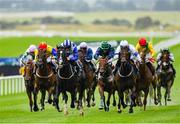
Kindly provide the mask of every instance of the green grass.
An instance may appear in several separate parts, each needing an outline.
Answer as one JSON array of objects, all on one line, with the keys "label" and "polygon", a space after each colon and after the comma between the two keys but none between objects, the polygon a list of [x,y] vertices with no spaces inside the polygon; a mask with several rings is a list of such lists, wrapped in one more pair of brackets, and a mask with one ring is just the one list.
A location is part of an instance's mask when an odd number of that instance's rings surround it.
[{"label": "green grass", "polygon": [[[0,38],[0,57],[16,57],[22,54],[27,49],[30,44],[34,44],[38,45],[41,41],[45,41],[50,45],[54,46],[54,47],[58,44],[64,41],[65,37],[50,37],[52,38],[44,37],[10,37],[6,38]],[[139,38],[137,37],[71,37],[69,38],[73,41],[94,41],[111,40],[127,40],[131,43],[136,44]],[[166,38],[153,38],[153,44],[155,44],[163,40],[168,39]]]},{"label": "green grass", "polygon": [[[98,111],[99,95],[97,91],[96,93],[96,97],[97,103],[95,107],[91,108],[89,108],[85,107],[84,112],[85,110],[85,114],[84,117],[80,117],[77,110],[74,110],[69,108],[69,115],[65,117],[63,113],[59,113],[51,106],[46,104],[46,110],[42,112],[29,112],[28,100],[26,94],[22,93],[22,94],[11,95],[5,96],[0,96],[0,122],[5,123],[9,122],[10,123],[51,123],[55,122],[60,123],[60,122],[65,123],[99,123],[116,123],[120,122],[133,123],[155,123],[153,122],[160,123],[179,123],[180,121],[180,101],[179,97],[180,91],[180,75],[179,77],[180,69],[180,54],[178,54],[180,51],[180,45],[175,46],[169,49],[175,54],[175,60],[176,60],[174,64],[177,71],[176,79],[172,88],[171,99],[172,97],[172,102],[168,102],[168,106],[148,106],[146,111],[143,111],[142,108],[136,107],[134,110],[134,114],[130,114],[128,113],[128,109],[123,110],[122,114],[117,113],[116,107],[110,107],[110,112]],[[164,101],[162,98],[162,102],[164,105]]]}]

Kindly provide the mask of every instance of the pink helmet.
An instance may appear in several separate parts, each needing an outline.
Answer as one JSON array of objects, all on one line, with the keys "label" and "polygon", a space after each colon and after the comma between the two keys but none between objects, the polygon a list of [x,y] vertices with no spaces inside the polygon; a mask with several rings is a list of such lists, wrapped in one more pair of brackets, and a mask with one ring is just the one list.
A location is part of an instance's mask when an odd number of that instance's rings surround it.
[{"label": "pink helmet", "polygon": [[38,48],[34,45],[30,45],[29,48],[29,52],[33,52]]}]

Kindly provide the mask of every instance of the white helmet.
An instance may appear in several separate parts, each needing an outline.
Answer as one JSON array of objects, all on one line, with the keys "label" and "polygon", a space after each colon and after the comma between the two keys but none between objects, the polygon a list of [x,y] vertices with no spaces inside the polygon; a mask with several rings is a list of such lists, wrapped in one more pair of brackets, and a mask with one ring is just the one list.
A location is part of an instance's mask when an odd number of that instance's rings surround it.
[{"label": "white helmet", "polygon": [[80,42],[80,48],[87,48],[87,43],[86,42],[82,42],[81,44]]},{"label": "white helmet", "polygon": [[127,40],[123,40],[120,42],[120,46],[123,47],[129,46],[129,45]]},{"label": "white helmet", "polygon": [[37,49],[36,45],[30,45],[29,48],[29,52],[33,52]]}]

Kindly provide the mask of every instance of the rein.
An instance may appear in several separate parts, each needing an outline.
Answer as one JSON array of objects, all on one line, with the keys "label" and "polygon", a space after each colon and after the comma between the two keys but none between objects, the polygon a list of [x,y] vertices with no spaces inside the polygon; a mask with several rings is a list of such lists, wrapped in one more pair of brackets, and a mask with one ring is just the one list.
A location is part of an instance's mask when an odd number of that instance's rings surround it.
[{"label": "rein", "polygon": [[50,78],[53,74],[53,72],[51,73],[47,76],[43,76],[39,75],[37,71],[36,72],[36,76],[38,76],[40,78]]},{"label": "rein", "polygon": [[133,67],[131,65],[131,70],[129,74],[127,75],[123,75],[120,73],[121,67],[120,65],[120,71],[118,68],[118,75],[121,77],[128,77],[132,74],[133,70]]}]

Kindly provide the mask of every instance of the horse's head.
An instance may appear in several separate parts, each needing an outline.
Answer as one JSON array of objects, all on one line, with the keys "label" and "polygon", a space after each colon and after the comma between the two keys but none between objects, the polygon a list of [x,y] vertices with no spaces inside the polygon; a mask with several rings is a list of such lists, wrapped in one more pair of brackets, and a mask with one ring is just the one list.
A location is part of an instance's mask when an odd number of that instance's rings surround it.
[{"label": "horse's head", "polygon": [[85,55],[83,50],[81,49],[79,50],[78,51],[78,56],[79,60],[83,63],[85,60],[85,56],[83,55]]},{"label": "horse's head", "polygon": [[141,59],[141,63],[145,64],[146,60],[146,54],[144,49],[139,52]]},{"label": "horse's head", "polygon": [[161,59],[162,63],[162,67],[163,69],[167,69],[169,67],[170,63],[169,52],[167,51],[162,51],[162,58]]},{"label": "horse's head", "polygon": [[106,58],[103,58],[99,59],[99,71],[101,75],[104,75],[105,71],[106,72],[108,65],[108,60]]},{"label": "horse's head", "polygon": [[25,75],[24,76],[25,80],[31,80],[33,77],[33,71],[34,65],[32,60],[31,60],[27,61],[27,63],[25,65]]},{"label": "horse's head", "polygon": [[41,68],[43,68],[43,64],[45,64],[46,63],[47,55],[45,50],[40,50],[39,48],[38,53],[37,57],[38,57],[37,61],[37,65]]},{"label": "horse's head", "polygon": [[130,54],[128,48],[129,47],[121,47],[120,58],[120,62],[123,63],[124,63],[130,60]]}]

